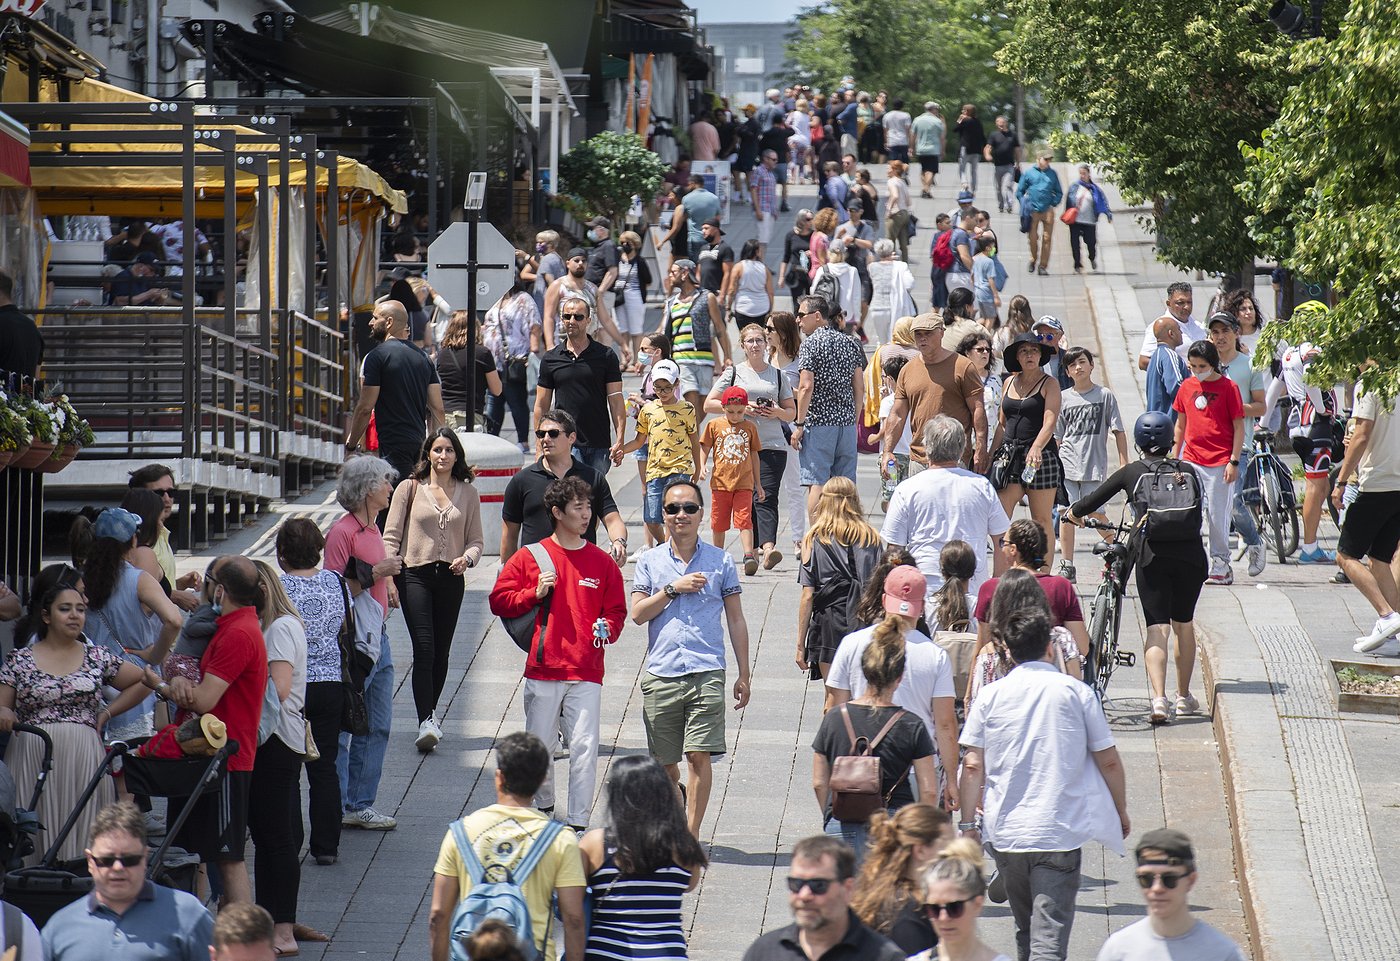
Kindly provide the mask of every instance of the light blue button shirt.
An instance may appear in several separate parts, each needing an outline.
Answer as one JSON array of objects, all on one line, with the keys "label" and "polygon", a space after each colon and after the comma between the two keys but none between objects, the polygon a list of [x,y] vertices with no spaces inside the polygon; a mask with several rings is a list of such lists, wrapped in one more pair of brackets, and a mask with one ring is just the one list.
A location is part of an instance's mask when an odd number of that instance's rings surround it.
[{"label": "light blue button shirt", "polygon": [[727,551],[699,540],[689,564],[684,563],[673,551],[669,542],[646,551],[636,563],[633,590],[651,596],[687,573],[704,573],[707,578],[706,586],[696,593],[681,593],[648,623],[648,651],[646,668],[651,674],[661,677],[677,677],[700,672],[725,669],[724,598],[742,592],[735,564]]}]

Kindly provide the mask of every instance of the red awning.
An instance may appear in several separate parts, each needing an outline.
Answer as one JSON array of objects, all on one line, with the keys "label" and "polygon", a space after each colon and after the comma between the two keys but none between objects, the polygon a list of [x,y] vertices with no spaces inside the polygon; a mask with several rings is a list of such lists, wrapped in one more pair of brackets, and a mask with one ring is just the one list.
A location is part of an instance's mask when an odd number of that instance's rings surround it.
[{"label": "red awning", "polygon": [[29,159],[29,151],[30,139],[26,128],[7,115],[0,112],[0,187],[32,187]]}]

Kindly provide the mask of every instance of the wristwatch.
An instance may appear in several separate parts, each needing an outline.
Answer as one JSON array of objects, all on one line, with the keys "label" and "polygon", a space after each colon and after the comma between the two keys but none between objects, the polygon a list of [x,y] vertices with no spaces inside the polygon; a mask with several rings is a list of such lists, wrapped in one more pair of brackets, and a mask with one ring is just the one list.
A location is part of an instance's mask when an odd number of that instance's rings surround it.
[{"label": "wristwatch", "polygon": [[679,595],[679,593],[675,587],[671,584],[667,584],[663,590],[667,597],[672,600],[676,599]]},{"label": "wristwatch", "polygon": [[1231,459],[1228,463],[1232,466],[1239,466],[1240,462],[1238,459]]}]

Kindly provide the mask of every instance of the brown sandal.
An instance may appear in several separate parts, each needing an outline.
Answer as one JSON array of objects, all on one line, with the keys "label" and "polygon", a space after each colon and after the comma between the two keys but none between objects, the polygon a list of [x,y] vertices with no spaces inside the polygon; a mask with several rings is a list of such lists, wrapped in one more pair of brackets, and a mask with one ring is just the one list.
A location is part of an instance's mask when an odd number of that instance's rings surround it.
[{"label": "brown sandal", "polygon": [[322,932],[303,924],[297,923],[293,925],[293,932],[295,940],[305,942],[328,942],[332,939]]}]

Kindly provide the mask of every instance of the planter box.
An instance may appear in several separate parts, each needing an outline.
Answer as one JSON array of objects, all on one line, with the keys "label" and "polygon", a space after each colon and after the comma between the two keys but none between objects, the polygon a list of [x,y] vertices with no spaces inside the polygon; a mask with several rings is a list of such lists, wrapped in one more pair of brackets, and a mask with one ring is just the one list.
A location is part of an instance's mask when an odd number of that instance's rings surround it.
[{"label": "planter box", "polygon": [[[1364,713],[1400,717],[1400,694],[1351,693],[1342,690],[1338,681],[1338,711]],[[1389,676],[1400,676],[1400,664],[1332,659],[1331,663],[1334,676],[1343,669],[1350,668],[1360,673],[1368,673]]]}]

